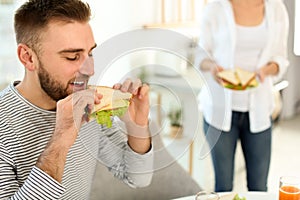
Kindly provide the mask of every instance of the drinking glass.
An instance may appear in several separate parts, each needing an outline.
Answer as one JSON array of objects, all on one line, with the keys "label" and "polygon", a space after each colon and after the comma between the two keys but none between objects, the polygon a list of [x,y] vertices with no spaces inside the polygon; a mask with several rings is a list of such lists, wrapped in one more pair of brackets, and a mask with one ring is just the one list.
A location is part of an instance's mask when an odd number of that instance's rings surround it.
[{"label": "drinking glass", "polygon": [[202,191],[198,193],[197,193],[195,197],[195,200],[218,200],[220,199],[218,194],[214,192]]},{"label": "drinking glass", "polygon": [[280,176],[279,191],[279,200],[300,200],[300,177],[288,176],[282,176],[281,178]]}]

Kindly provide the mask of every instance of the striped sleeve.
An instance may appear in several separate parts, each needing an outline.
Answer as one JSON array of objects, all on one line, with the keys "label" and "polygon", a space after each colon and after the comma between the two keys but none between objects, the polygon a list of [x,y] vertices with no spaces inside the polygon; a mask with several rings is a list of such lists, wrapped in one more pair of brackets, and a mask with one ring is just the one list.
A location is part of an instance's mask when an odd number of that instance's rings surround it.
[{"label": "striped sleeve", "polygon": [[128,171],[128,179],[132,181],[133,185],[128,184],[134,188],[144,187],[148,186],[151,182],[153,174],[153,156],[154,156],[153,152],[153,148],[151,146],[151,150],[145,154],[142,155],[135,152],[127,145],[127,149],[125,152],[125,160]]},{"label": "striped sleeve", "polygon": [[106,128],[103,129],[104,135],[107,137],[102,137],[100,141],[99,155],[99,159],[103,162],[114,175],[117,178],[121,180],[128,185],[133,188],[144,187],[150,184],[152,178],[153,172],[153,148],[147,153],[142,155],[135,152],[131,149],[127,143],[127,138],[121,130],[116,126],[112,126],[114,127],[108,129]]},{"label": "striped sleeve", "polygon": [[[93,124],[89,123],[85,124],[86,129],[80,131],[79,137],[69,151],[64,169],[63,179],[61,184],[55,180],[46,173],[36,167],[36,162],[41,154],[45,149],[47,144],[52,136],[55,128],[56,120],[56,112],[52,111],[44,110],[32,104],[28,101],[18,92],[14,86],[19,82],[14,82],[4,90],[0,92],[0,200],[15,199],[54,199],[64,199],[69,200],[84,199],[88,199],[92,181],[96,165],[95,157],[98,151],[99,139],[98,129],[93,131]],[[82,145],[82,139],[84,139],[86,145]],[[92,148],[87,150],[87,146]]]},{"label": "striped sleeve", "polygon": [[16,170],[10,157],[3,144],[1,142],[0,147],[0,199],[13,199],[17,200],[22,199],[22,200],[27,199],[59,199],[66,189],[60,184],[43,171],[36,167],[33,167],[27,179],[21,187],[18,183],[17,180]]},{"label": "striped sleeve", "polygon": [[14,195],[12,199],[47,199],[51,200],[56,199],[60,199],[63,194],[65,190],[65,188],[55,180],[52,178],[47,174],[38,168],[34,167],[29,175],[29,176],[23,185]]}]

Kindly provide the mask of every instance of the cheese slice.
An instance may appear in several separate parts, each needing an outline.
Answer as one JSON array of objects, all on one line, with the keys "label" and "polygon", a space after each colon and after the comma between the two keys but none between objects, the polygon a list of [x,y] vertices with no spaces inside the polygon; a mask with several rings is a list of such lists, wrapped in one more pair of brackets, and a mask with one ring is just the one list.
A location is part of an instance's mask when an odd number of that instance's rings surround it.
[{"label": "cheese slice", "polygon": [[89,86],[88,88],[92,89],[96,89],[98,93],[102,94],[104,96],[103,97],[100,101],[102,102],[99,104],[95,105],[92,111],[92,113],[99,110],[107,110],[123,107],[130,105],[128,100],[130,100],[132,96],[132,94],[127,92],[121,92],[123,91],[113,89],[109,87],[103,86]]}]

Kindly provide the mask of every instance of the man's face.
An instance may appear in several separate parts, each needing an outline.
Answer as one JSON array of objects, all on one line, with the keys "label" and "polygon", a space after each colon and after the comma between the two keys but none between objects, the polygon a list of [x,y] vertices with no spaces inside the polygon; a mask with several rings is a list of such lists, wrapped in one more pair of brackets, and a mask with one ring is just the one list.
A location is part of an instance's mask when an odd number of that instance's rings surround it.
[{"label": "man's face", "polygon": [[95,46],[95,43],[91,28],[88,23],[80,23],[76,22],[70,23],[52,22],[48,25],[48,29],[42,34],[42,38],[40,44],[41,50],[37,55],[38,77],[40,86],[45,93],[54,100],[57,101],[64,98],[75,91],[85,89],[90,76],[94,74],[94,69],[92,57],[92,51]]}]

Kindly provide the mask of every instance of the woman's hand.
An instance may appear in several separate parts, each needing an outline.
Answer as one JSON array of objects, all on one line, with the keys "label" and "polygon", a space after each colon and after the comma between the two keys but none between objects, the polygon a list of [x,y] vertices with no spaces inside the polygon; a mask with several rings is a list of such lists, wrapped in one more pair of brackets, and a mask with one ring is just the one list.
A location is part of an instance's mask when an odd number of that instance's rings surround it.
[{"label": "woman's hand", "polygon": [[206,71],[210,71],[214,79],[220,84],[222,83],[222,79],[220,79],[217,75],[217,73],[222,71],[225,69],[221,66],[220,66],[214,61],[210,59],[204,59],[201,64],[200,66],[200,70]]},{"label": "woman's hand", "polygon": [[279,67],[277,63],[273,62],[268,62],[267,64],[258,69],[258,71],[256,73],[259,78],[261,82],[264,82],[265,78],[270,75],[276,75],[279,71]]},{"label": "woman's hand", "polygon": [[218,73],[224,70],[224,68],[220,66],[213,66],[211,69],[211,73],[214,79],[220,84],[222,84],[222,79],[217,76]]}]

